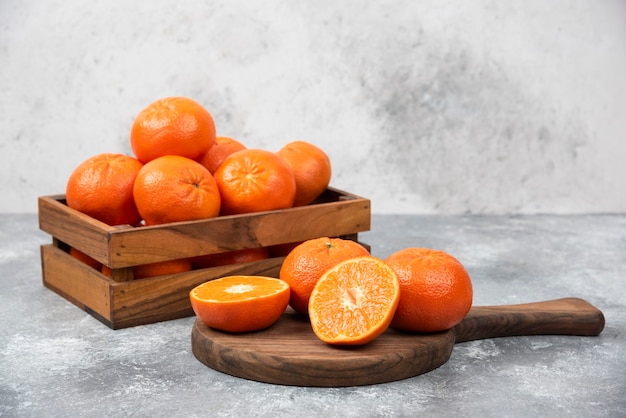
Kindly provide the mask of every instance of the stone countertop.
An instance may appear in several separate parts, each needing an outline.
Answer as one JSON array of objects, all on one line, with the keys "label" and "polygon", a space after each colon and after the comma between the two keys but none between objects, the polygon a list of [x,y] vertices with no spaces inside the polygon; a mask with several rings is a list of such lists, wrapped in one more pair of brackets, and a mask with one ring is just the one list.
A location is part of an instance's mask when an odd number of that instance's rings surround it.
[{"label": "stone countertop", "polygon": [[38,230],[37,215],[1,215],[0,228],[0,416],[74,416],[93,417],[116,416],[324,416],[361,417],[378,416],[509,416],[626,417],[626,215],[534,216],[403,216],[373,215],[371,231],[359,235],[361,240],[371,245],[373,254],[382,258],[403,247],[420,246],[445,250],[458,258],[468,269],[474,284],[474,305],[514,304],[573,296],[583,298],[602,310],[607,321],[604,331],[597,337],[555,336],[509,337],[456,344],[449,362],[432,372],[406,380],[370,386],[339,388],[288,387],[245,380],[216,372],[197,361],[191,352],[190,335],[194,317],[113,331],[42,285],[39,246],[50,242],[52,238]]}]

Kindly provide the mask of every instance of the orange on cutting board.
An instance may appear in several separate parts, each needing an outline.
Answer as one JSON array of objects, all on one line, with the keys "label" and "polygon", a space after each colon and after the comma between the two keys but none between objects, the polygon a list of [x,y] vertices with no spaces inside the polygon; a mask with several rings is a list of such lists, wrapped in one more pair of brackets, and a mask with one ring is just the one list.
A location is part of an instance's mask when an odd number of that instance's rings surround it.
[{"label": "orange on cutting board", "polygon": [[338,238],[321,237],[316,239],[308,240],[297,246],[286,256],[280,270],[279,277],[290,285],[291,291],[290,305],[297,313],[307,314],[310,295],[319,278],[330,268],[342,261],[352,258],[363,256],[370,256],[369,251],[355,241]]},{"label": "orange on cutting board", "polygon": [[366,256],[351,259],[341,262],[324,273],[315,285],[310,297],[308,310],[312,328],[318,338],[326,343],[340,345],[362,345],[371,342],[388,328],[396,311],[400,298],[400,286],[396,273],[384,262],[372,256]]},{"label": "orange on cutting board", "polygon": [[204,219],[219,216],[221,198],[215,180],[208,170],[198,162],[185,157],[173,155],[167,155],[153,160],[144,165],[137,176],[133,190],[134,198],[139,212],[147,225],[154,225],[172,222]]},{"label": "orange on cutting board", "polygon": [[228,276],[206,282],[192,289],[190,293],[191,306],[199,319],[208,326],[216,329],[235,333],[248,332],[267,328],[279,319],[287,307],[290,289],[287,283],[279,279],[260,276]]},{"label": "orange on cutting board", "polygon": [[331,163],[327,154],[320,148],[306,141],[295,141],[287,144],[277,152],[290,166],[294,172],[296,183],[296,195],[293,206],[301,206],[309,204],[323,192],[328,187],[331,177]]},{"label": "orange on cutting board", "polygon": [[120,225],[124,224],[135,225],[141,221],[141,217],[137,209],[133,196],[133,185],[142,165],[137,159],[126,155],[113,153],[102,153],[89,158],[76,167],[69,177],[66,187],[66,201],[68,206],[109,225]]},{"label": "orange on cutting board", "polygon": [[192,99],[185,97],[167,97],[151,103],[138,114],[133,122],[130,133],[130,142],[134,155],[144,164],[158,157],[166,155],[178,155],[197,160],[201,158],[211,147],[215,141],[216,131],[213,118],[209,111]]},{"label": "orange on cutting board", "polygon": [[400,284],[401,293],[400,302],[391,326],[399,330],[421,332],[434,332],[446,330],[458,324],[465,316],[472,306],[473,290],[470,277],[463,265],[455,258],[446,252],[424,248],[406,248],[389,256],[385,261],[397,274]]},{"label": "orange on cutting board", "polygon": [[199,161],[204,166],[213,174],[226,157],[233,153],[247,148],[244,144],[230,137],[219,136],[215,138],[213,146],[203,155]]},{"label": "orange on cutting board", "polygon": [[269,258],[270,254],[268,247],[257,247],[251,248],[230,251],[199,256],[193,258],[193,265],[195,269],[207,268],[225,265],[229,265],[257,261]]},{"label": "orange on cutting board", "polygon": [[259,149],[244,149],[228,156],[219,166],[214,174],[222,200],[222,207],[221,214],[226,215],[248,213],[287,208],[292,206],[296,192],[296,184],[293,172],[287,163],[275,153]]}]

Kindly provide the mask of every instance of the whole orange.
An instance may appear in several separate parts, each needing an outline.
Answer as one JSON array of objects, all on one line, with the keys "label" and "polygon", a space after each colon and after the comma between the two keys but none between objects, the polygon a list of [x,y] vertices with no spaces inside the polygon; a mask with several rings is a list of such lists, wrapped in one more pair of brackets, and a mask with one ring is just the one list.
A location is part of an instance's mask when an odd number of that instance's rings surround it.
[{"label": "whole orange", "polygon": [[123,154],[103,153],[89,158],[76,167],[69,177],[66,187],[66,202],[69,207],[75,209],[109,225],[119,225],[124,224],[135,225],[141,221],[141,217],[138,211],[133,198],[133,185],[142,165],[137,159]]},{"label": "whole orange", "polygon": [[138,174],[133,188],[135,203],[147,226],[172,222],[196,220],[214,217],[219,215],[221,198],[215,180],[208,170],[198,162],[181,156],[170,155],[157,158],[144,165]]},{"label": "whole orange", "polygon": [[287,163],[275,153],[259,149],[244,149],[228,156],[220,165],[214,174],[222,199],[222,207],[221,214],[226,215],[248,213],[287,208],[292,206],[296,191],[296,185],[293,172]]},{"label": "whole orange", "polygon": [[320,148],[306,141],[294,141],[286,145],[278,151],[279,155],[284,158],[291,167],[294,172],[296,183],[296,196],[293,206],[301,206],[309,204],[323,192],[328,187],[331,177],[331,163],[327,154]]},{"label": "whole orange", "polygon": [[204,166],[213,174],[214,174],[218,166],[223,162],[226,157],[235,152],[245,149],[247,147],[240,142],[230,137],[217,136],[213,145],[203,156],[199,161]]},{"label": "whole orange", "polygon": [[168,97],[153,102],[141,111],[136,117],[132,125],[130,133],[130,143],[135,156],[144,164],[158,157],[166,155],[179,155],[195,160],[199,159],[210,149],[214,142],[216,133],[213,117],[204,107],[192,99],[184,97]]},{"label": "whole orange", "polygon": [[458,324],[465,316],[472,306],[473,290],[470,277],[463,265],[451,255],[443,251],[421,248],[405,248],[389,256],[385,261],[397,274],[400,284],[400,301],[393,320],[391,326],[399,330],[419,332],[434,332],[446,330]]},{"label": "whole orange", "polygon": [[321,237],[316,239],[308,240],[297,246],[286,256],[279,273],[279,278],[289,284],[291,289],[290,304],[295,311],[302,314],[308,314],[308,304],[311,293],[320,277],[330,268],[345,260],[362,256],[370,256],[369,251],[355,241],[338,238]]}]

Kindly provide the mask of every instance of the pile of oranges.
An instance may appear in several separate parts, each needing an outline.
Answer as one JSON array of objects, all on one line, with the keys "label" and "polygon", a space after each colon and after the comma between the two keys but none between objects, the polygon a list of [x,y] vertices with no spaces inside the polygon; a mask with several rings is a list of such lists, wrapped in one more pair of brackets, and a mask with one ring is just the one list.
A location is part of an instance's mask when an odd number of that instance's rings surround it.
[{"label": "pile of oranges", "polygon": [[276,152],[248,147],[233,138],[216,136],[215,124],[211,113],[198,103],[186,97],[168,97],[151,103],[136,116],[130,131],[130,143],[134,156],[106,153],[91,157],[78,166],[69,177],[66,188],[67,205],[110,225],[137,224],[155,225],[173,222],[203,219],[219,216],[281,209],[309,204],[327,188],[331,177],[331,165],[328,155],[318,147],[305,141],[293,141]]},{"label": "pile of oranges", "polygon": [[[196,101],[186,97],[168,97],[153,102],[137,114],[130,130],[130,145],[134,156],[115,153],[104,153],[90,157],[75,168],[69,177],[66,187],[66,202],[68,206],[109,225],[154,225],[287,208],[306,205],[312,202],[328,187],[331,176],[331,165],[329,157],[322,149],[306,141],[292,141],[276,152],[249,147],[230,137],[216,135],[216,127],[211,113]],[[234,253],[224,253],[218,256],[156,263],[135,269],[135,278],[176,273],[217,263],[224,264],[268,258],[267,249],[250,249]],[[71,254],[90,264],[96,264],[86,256],[74,250]],[[112,272],[105,266],[95,266],[108,276]]]}]

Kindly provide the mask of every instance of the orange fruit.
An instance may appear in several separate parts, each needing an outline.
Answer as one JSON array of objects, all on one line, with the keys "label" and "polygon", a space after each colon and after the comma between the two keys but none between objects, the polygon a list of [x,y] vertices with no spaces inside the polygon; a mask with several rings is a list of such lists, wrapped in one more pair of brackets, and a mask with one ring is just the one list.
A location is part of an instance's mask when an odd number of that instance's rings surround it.
[{"label": "orange fruit", "polygon": [[175,260],[170,260],[134,266],[133,271],[134,279],[139,279],[164,275],[180,273],[192,270],[192,263],[190,259],[173,259]]},{"label": "orange fruit", "polygon": [[312,328],[316,336],[325,343],[341,345],[360,345],[369,343],[381,334],[389,327],[400,300],[400,286],[396,273],[384,262],[372,256],[366,256],[346,260],[327,270],[317,282],[311,294],[308,310]]},{"label": "orange fruit", "polygon": [[112,277],[112,272],[111,268],[103,264],[101,267],[101,273],[106,276],[108,277]]},{"label": "orange fruit", "polygon": [[244,263],[261,260],[269,258],[269,249],[266,247],[255,247],[257,248],[252,248],[237,250],[194,257],[193,262],[194,268],[207,268],[225,265]]},{"label": "orange fruit", "polygon": [[257,149],[244,149],[228,156],[217,169],[214,174],[222,199],[222,215],[228,215],[288,208],[292,206],[296,191],[296,185],[293,172],[287,163],[275,153],[269,151]]},{"label": "orange fruit", "polygon": [[184,97],[168,97],[153,102],[139,112],[133,122],[130,133],[130,142],[134,155],[144,164],[158,157],[166,155],[178,155],[193,159],[200,159],[214,143],[216,132],[213,117],[203,106],[191,99]]},{"label": "orange fruit", "polygon": [[[138,279],[185,272],[192,270],[192,264],[190,259],[177,259],[165,261],[150,263],[142,265],[133,266],[133,278]],[[101,272],[104,276],[112,277],[112,273],[111,268],[105,265],[102,265]]]},{"label": "orange fruit", "polygon": [[322,237],[315,239],[308,240],[297,246],[286,256],[280,270],[279,278],[289,284],[291,289],[290,305],[297,313],[307,314],[310,295],[319,278],[330,268],[347,259],[370,255],[367,249],[354,241],[335,238]]},{"label": "orange fruit", "polygon": [[259,276],[228,276],[206,282],[192,289],[190,293],[190,300],[192,308],[199,319],[209,327],[235,333],[247,332],[267,328],[278,320],[287,307],[290,289],[288,284],[281,280],[274,278]]},{"label": "orange fruit", "polygon": [[147,225],[151,225],[182,221],[186,221],[209,218],[219,215],[221,198],[215,180],[206,168],[196,161],[181,156],[169,155],[155,159],[144,165],[137,176],[133,189],[134,197],[138,210]]},{"label": "orange fruit", "polygon": [[247,147],[235,139],[228,137],[220,136],[215,138],[215,141],[212,147],[203,155],[199,161],[204,166],[213,174],[226,157],[235,152],[245,149]]},{"label": "orange fruit", "polygon": [[126,155],[110,153],[104,153],[90,157],[75,168],[68,180],[66,187],[66,201],[68,206],[109,225],[119,225],[124,224],[135,225],[141,221],[141,217],[138,211],[133,198],[133,185],[142,165],[137,159]]},{"label": "orange fruit", "polygon": [[419,332],[434,332],[446,330],[458,324],[465,316],[472,306],[473,290],[470,277],[463,265],[455,258],[446,252],[424,248],[405,248],[389,256],[385,261],[396,273],[400,282],[401,294],[399,305],[391,326],[400,330]]},{"label": "orange fruit", "polygon": [[70,247],[69,254],[73,257],[77,259],[91,267],[97,270],[101,270],[102,264],[98,261],[94,259],[86,254],[78,250],[73,247]]},{"label": "orange fruit", "polygon": [[269,257],[284,257],[288,255],[293,249],[305,241],[295,241],[297,242],[292,242],[274,245],[269,247]]},{"label": "orange fruit", "polygon": [[296,195],[293,206],[302,206],[310,203],[321,194],[328,187],[331,177],[331,163],[329,157],[323,150],[316,146],[305,141],[295,141],[285,145],[278,153],[290,166],[294,172],[296,183]]}]

